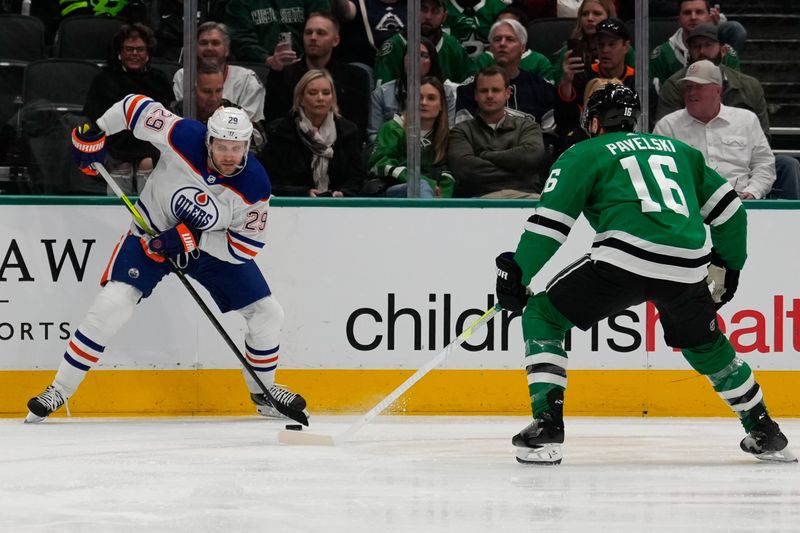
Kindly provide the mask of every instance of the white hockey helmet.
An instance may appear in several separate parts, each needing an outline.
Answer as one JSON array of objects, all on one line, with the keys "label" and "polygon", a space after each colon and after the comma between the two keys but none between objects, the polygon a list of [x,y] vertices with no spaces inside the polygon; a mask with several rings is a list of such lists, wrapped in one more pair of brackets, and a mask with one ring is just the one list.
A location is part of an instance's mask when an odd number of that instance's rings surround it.
[{"label": "white hockey helmet", "polygon": [[245,155],[238,170],[240,171],[246,163],[248,153],[253,132],[253,125],[247,113],[241,109],[236,107],[219,107],[212,115],[207,122],[206,145],[210,156],[211,150],[211,142],[212,138],[225,140],[242,141],[246,141]]}]

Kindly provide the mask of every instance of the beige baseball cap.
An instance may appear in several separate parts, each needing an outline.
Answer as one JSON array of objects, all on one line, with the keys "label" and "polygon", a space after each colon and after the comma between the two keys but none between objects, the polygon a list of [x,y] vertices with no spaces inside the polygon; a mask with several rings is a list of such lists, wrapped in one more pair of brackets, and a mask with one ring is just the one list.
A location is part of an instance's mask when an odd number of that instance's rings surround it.
[{"label": "beige baseball cap", "polygon": [[718,66],[708,60],[701,60],[691,64],[687,69],[685,77],[680,79],[681,82],[690,81],[700,84],[713,84],[722,86],[723,82],[721,72]]}]

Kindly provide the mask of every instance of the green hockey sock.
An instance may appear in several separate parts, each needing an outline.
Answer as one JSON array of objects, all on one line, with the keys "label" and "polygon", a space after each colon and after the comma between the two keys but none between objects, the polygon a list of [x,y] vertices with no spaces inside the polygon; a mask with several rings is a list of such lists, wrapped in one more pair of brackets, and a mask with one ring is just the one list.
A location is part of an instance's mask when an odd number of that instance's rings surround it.
[{"label": "green hockey sock", "polygon": [[561,313],[552,306],[546,293],[540,293],[530,299],[523,315],[522,323],[526,346],[525,365],[533,417],[538,417],[542,412],[554,410],[561,411],[563,405],[552,405],[555,401],[563,403],[563,394],[567,381],[567,354],[563,347],[564,333],[573,326]]},{"label": "green hockey sock", "polygon": [[757,404],[763,404],[763,395],[759,384],[755,381],[752,370],[746,362],[736,356],[734,349],[724,335],[719,335],[715,341],[694,348],[681,350],[684,356],[693,368],[708,378],[717,394],[724,400],[739,417],[746,432],[750,431],[755,423],[748,414]]}]

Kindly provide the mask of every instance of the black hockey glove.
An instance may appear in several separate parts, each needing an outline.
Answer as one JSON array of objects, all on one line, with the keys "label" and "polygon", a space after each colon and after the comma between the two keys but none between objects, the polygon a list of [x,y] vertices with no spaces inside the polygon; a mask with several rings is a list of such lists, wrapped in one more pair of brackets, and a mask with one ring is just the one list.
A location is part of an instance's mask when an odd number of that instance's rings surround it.
[{"label": "black hockey glove", "polygon": [[178,225],[155,236],[148,242],[148,246],[151,252],[173,259],[184,253],[190,253],[198,248],[201,231],[188,227],[185,223],[179,223]]},{"label": "black hockey glove", "polygon": [[727,268],[724,261],[716,252],[712,250],[711,257],[711,262],[708,267],[708,274],[707,281],[712,299],[715,302],[717,310],[732,299],[738,287],[740,271]]},{"label": "black hockey glove", "polygon": [[72,133],[73,157],[75,163],[84,174],[91,176],[96,176],[97,172],[90,166],[94,163],[104,163],[106,156],[105,140],[107,135],[93,122],[88,122],[73,129]]},{"label": "black hockey glove", "polygon": [[496,259],[497,274],[496,285],[496,293],[498,302],[503,309],[514,312],[522,310],[526,305],[528,296],[525,288],[522,283],[522,272],[520,267],[514,258],[514,252],[502,252]]}]

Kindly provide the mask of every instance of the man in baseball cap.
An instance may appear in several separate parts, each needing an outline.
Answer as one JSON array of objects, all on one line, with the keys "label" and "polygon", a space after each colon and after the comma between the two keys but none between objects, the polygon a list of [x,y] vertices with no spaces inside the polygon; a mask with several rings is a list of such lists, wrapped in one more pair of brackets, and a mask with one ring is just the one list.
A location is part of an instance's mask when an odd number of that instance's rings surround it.
[{"label": "man in baseball cap", "polygon": [[703,85],[712,84],[722,87],[723,82],[721,72],[718,66],[708,60],[700,60],[690,65],[687,69],[684,77],[679,80],[682,82],[691,82]]}]

